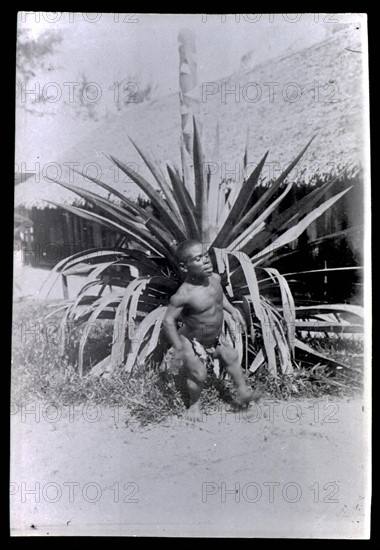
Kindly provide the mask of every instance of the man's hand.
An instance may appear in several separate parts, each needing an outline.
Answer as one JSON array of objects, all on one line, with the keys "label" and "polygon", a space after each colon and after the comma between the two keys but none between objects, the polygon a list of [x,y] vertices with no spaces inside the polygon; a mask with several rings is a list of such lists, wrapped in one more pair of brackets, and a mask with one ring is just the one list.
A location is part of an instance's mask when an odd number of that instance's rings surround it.
[{"label": "man's hand", "polygon": [[189,349],[190,343],[188,339],[184,336],[183,335],[179,335],[175,345],[173,345],[173,350],[174,348],[176,358],[185,361],[188,359],[189,353]]}]

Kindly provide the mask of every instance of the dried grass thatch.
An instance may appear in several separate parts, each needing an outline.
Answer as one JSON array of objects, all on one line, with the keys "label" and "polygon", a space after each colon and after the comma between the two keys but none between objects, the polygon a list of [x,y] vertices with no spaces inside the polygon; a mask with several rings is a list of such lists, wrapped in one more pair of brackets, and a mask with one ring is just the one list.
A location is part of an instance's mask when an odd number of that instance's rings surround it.
[{"label": "dried grass thatch", "polygon": [[[207,101],[201,103],[200,109],[206,152],[210,161],[225,162],[225,169],[234,171],[235,163],[243,164],[239,154],[244,148],[248,126],[250,130],[249,162],[257,162],[269,147],[268,163],[279,163],[282,167],[291,160],[295,150],[301,150],[306,140],[316,133],[317,137],[302,161],[302,167],[318,166],[321,171],[330,171],[335,166],[348,163],[363,164],[364,133],[363,91],[363,59],[359,34],[355,29],[343,31],[318,44],[289,55],[276,58],[217,82],[217,93],[207,96]],[[157,159],[163,162],[170,160],[180,164],[180,147],[181,123],[178,93],[151,102],[138,105],[107,121],[85,139],[56,160],[64,168],[63,163],[77,162],[80,172],[87,163],[96,163],[101,169],[101,179],[109,184],[116,185],[133,199],[140,194],[137,186],[120,173],[116,174],[113,164],[106,155],[113,155],[136,165],[140,173],[144,175],[143,163],[128,138],[133,138],[146,149],[151,149]],[[60,186],[42,179],[39,183],[32,178],[16,186],[15,206],[44,208],[49,205],[44,201],[54,198],[56,202],[72,204],[79,199],[74,194]],[[262,98],[255,102],[246,101],[241,92],[236,99],[228,93],[225,104],[221,93],[223,85],[227,91],[233,89],[238,82],[241,90],[249,81],[258,83],[262,92]],[[300,86],[302,93],[298,101],[283,100],[283,87],[292,82]],[[220,128],[220,159],[212,159],[217,121]],[[94,186],[80,175],[75,174],[75,184],[93,190]],[[269,82],[275,83],[273,101],[269,101]],[[288,86],[288,98],[300,88]],[[252,87],[244,89],[252,99],[256,90]],[[94,166],[87,174],[97,176]],[[319,90],[319,101],[315,101],[317,86]],[[62,179],[69,181],[64,169]]]}]

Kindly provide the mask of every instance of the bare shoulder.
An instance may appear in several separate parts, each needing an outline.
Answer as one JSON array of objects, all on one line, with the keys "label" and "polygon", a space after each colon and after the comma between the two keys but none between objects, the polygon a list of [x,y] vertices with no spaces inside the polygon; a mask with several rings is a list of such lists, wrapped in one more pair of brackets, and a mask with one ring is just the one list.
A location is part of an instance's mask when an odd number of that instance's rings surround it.
[{"label": "bare shoulder", "polygon": [[170,298],[170,304],[175,307],[181,307],[185,306],[188,302],[189,298],[189,291],[187,283],[183,283],[179,288],[175,294]]},{"label": "bare shoulder", "polygon": [[221,283],[221,276],[217,273],[213,272],[212,277],[213,280],[219,283]]}]

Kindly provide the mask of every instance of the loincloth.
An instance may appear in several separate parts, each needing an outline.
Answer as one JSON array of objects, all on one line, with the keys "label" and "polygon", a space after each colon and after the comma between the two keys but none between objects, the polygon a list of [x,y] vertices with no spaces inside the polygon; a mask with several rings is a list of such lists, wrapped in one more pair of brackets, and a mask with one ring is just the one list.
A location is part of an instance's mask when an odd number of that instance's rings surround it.
[{"label": "loincloth", "polygon": [[200,358],[207,370],[208,374],[213,374],[214,370],[213,356],[216,350],[217,346],[221,344],[220,337],[218,337],[215,342],[214,346],[208,347],[206,348],[195,338],[190,339],[195,355]]}]

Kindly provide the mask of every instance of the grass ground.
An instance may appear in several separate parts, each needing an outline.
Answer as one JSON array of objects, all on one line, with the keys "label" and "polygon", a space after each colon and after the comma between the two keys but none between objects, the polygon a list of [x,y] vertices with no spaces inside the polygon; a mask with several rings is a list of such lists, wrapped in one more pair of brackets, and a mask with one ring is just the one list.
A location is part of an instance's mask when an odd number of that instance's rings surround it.
[{"label": "grass ground", "polygon": [[[59,357],[59,314],[44,321],[48,304],[41,301],[26,300],[15,303],[13,315],[12,402],[27,402],[37,400],[62,404],[77,404],[90,403],[107,406],[118,405],[127,407],[131,418],[145,425],[163,420],[172,415],[182,416],[186,409],[186,392],[183,378],[178,368],[150,369],[146,367],[138,367],[131,376],[120,368],[110,377],[95,377],[88,374],[81,378],[78,374],[75,358],[81,331],[71,331],[69,349],[64,356]],[[324,396],[346,397],[362,393],[362,363],[363,345],[359,339],[335,338],[308,338],[308,343],[317,350],[347,365],[346,369],[334,369],[322,364],[314,366],[300,362],[292,375],[283,375],[276,379],[270,376],[265,368],[261,367],[255,374],[246,373],[247,382],[254,387],[260,386],[267,397],[282,400],[293,398],[316,398]],[[234,389],[229,380],[216,378],[207,381],[202,397],[204,412],[223,405],[234,408]],[[111,325],[105,321],[100,323],[91,333],[85,355],[88,366],[97,363],[110,348],[112,336]]]}]

